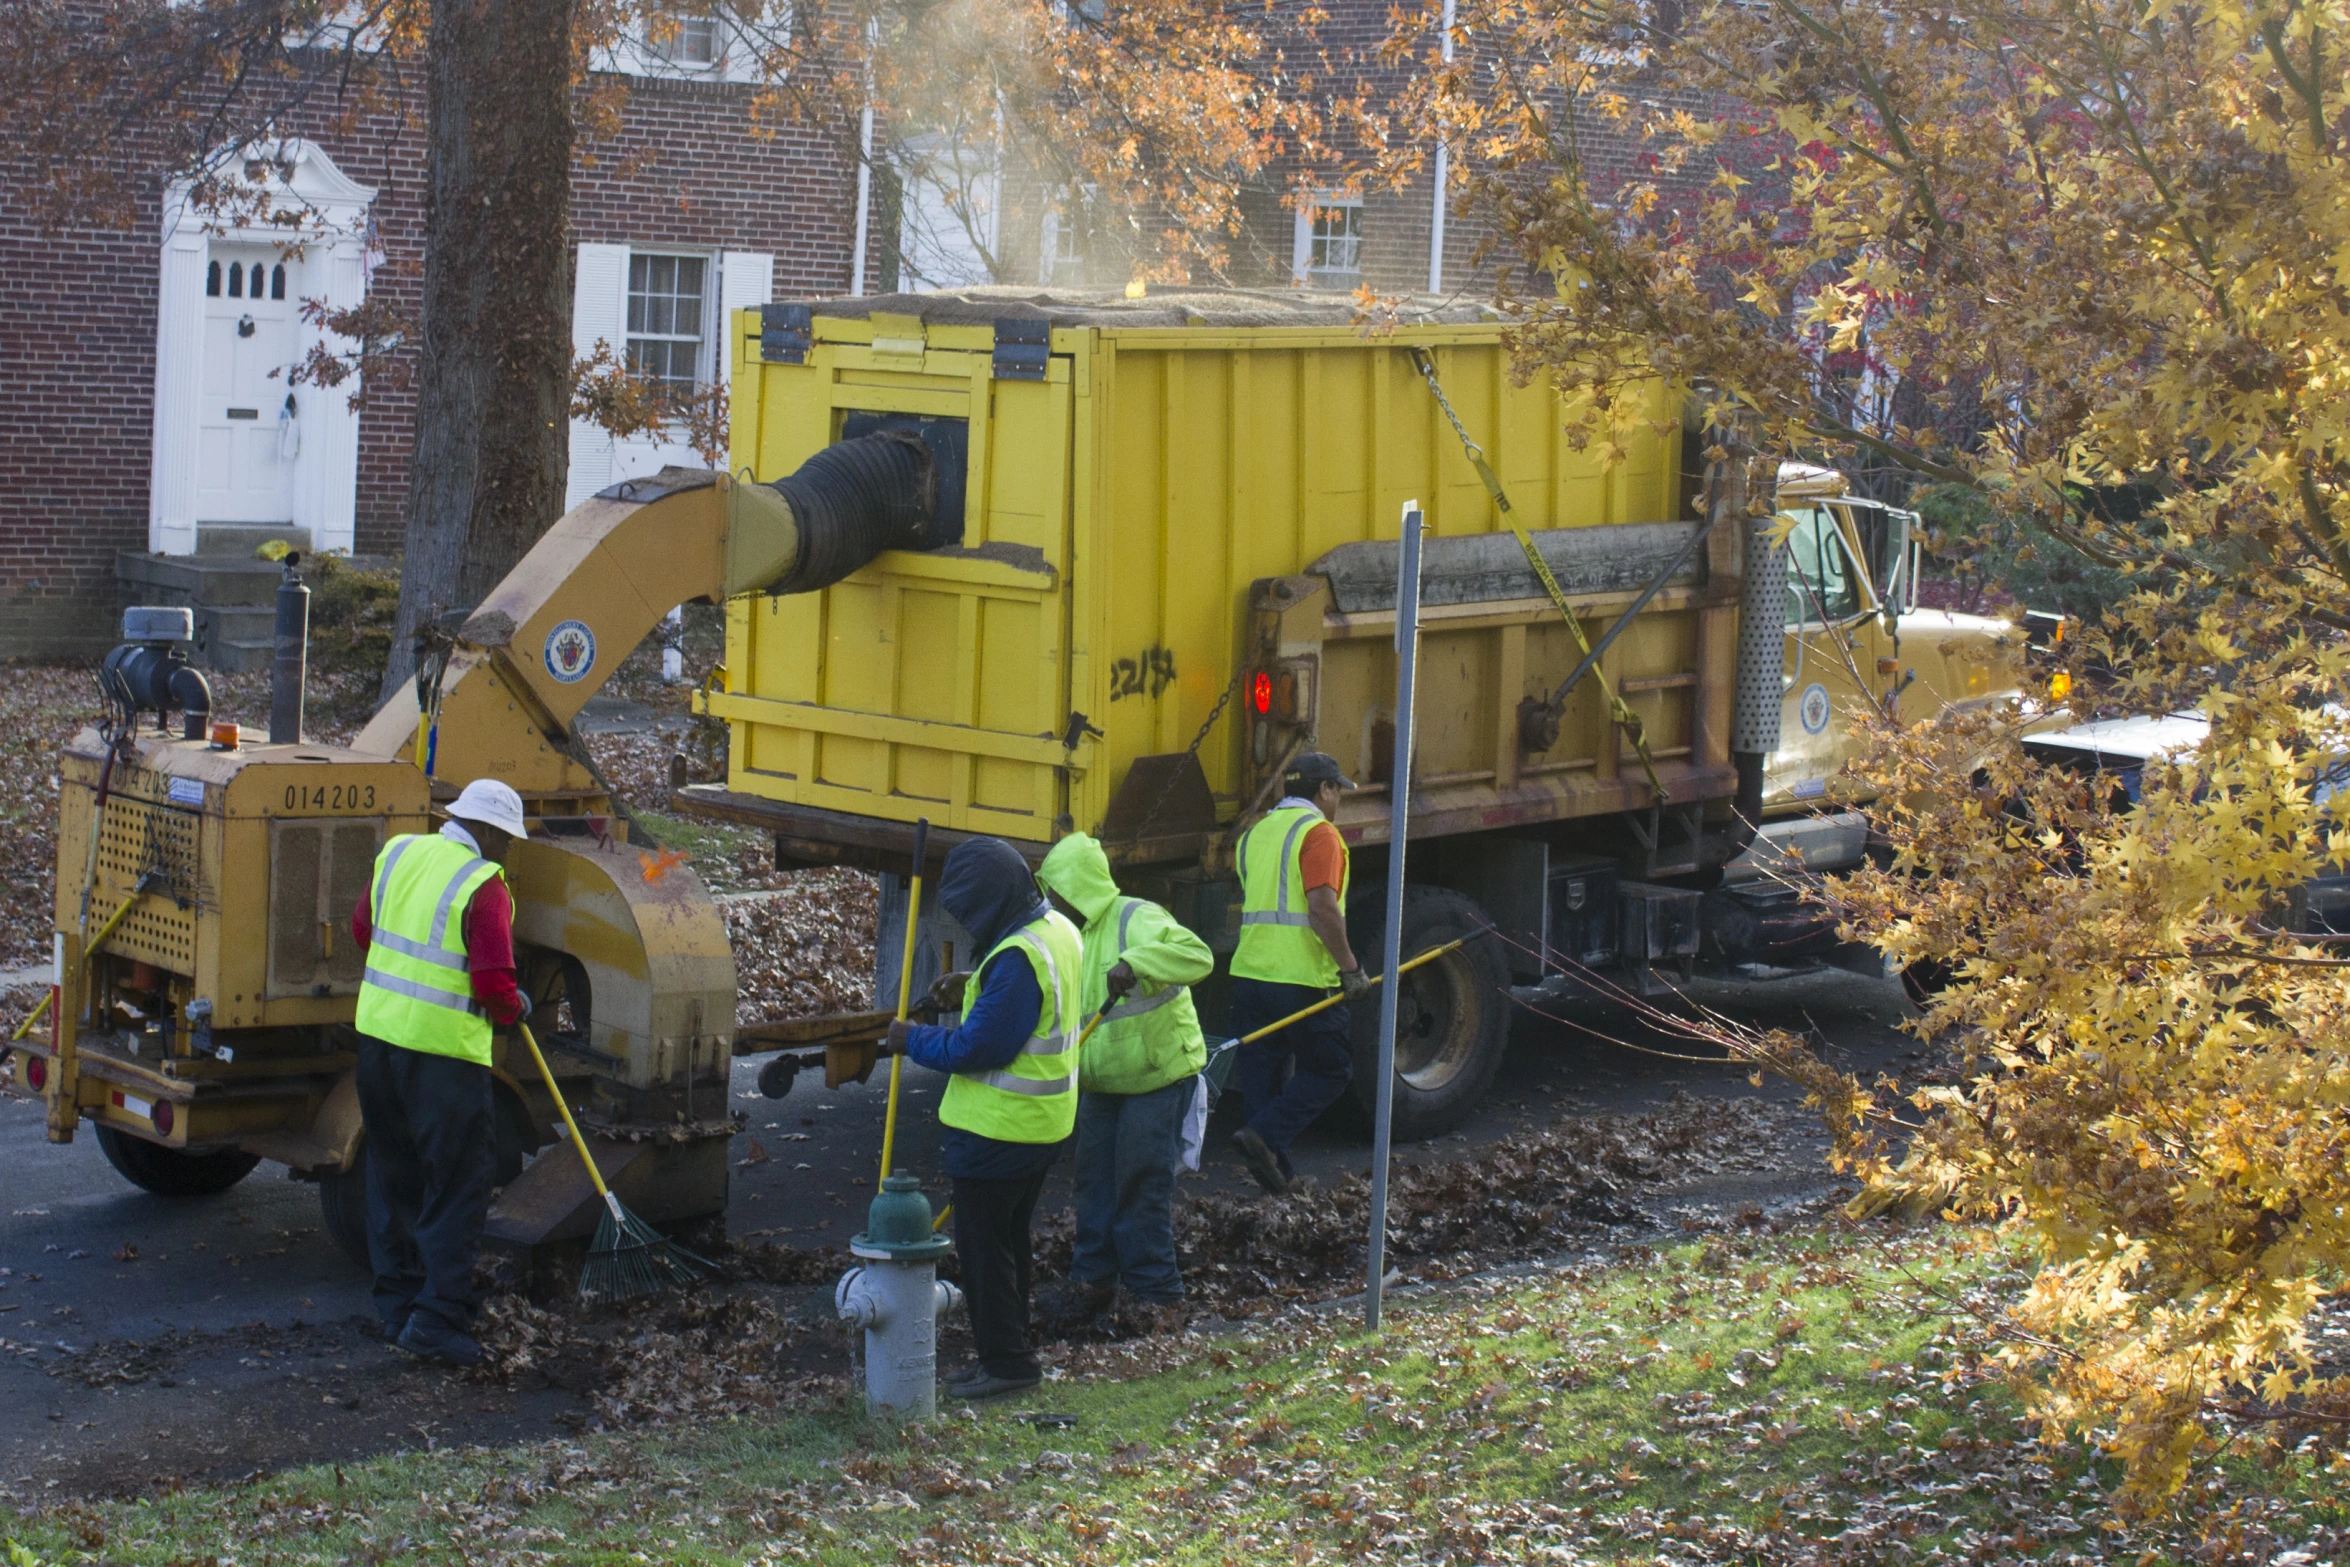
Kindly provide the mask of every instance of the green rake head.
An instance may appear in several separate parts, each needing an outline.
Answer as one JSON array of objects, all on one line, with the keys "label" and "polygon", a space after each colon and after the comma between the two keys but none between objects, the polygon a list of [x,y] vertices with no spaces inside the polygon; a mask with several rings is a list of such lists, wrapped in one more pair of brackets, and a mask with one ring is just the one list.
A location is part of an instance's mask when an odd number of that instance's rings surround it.
[{"label": "green rake head", "polygon": [[594,1302],[620,1301],[694,1283],[716,1270],[714,1264],[667,1239],[608,1194],[605,1213],[601,1218],[581,1276],[579,1288],[582,1298]]}]

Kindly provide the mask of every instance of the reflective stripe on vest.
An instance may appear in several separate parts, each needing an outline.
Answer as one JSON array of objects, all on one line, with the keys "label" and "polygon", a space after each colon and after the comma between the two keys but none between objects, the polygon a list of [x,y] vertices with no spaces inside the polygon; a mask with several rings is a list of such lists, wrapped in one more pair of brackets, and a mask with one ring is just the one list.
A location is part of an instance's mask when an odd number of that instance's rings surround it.
[{"label": "reflective stripe on vest", "polygon": [[[1250,827],[1241,837],[1236,858],[1243,884],[1242,928],[1229,971],[1237,977],[1328,989],[1338,984],[1337,962],[1312,928],[1302,869],[1303,842],[1309,830],[1326,819],[1314,807],[1301,805],[1275,809]],[[1352,858],[1341,839],[1341,877],[1337,892],[1338,909],[1344,915]]]},{"label": "reflective stripe on vest", "polygon": [[940,1104],[941,1123],[999,1140],[1026,1143],[1059,1142],[1074,1130],[1078,1090],[1075,1057],[1082,1010],[1078,990],[1083,944],[1073,926],[1056,913],[1050,912],[1000,940],[974,970],[965,990],[965,1013],[976,1005],[988,964],[1009,948],[1017,948],[1036,974],[1042,999],[1037,1021],[1017,1058],[1003,1068],[952,1074]]},{"label": "reflective stripe on vest", "polygon": [[[1130,995],[1104,1014],[1103,1021],[1083,1047],[1080,1062],[1080,1085],[1088,1092],[1128,1095],[1152,1092],[1196,1073],[1206,1060],[1205,1046],[1188,984],[1167,984],[1148,996]],[[1128,951],[1135,915],[1145,907],[1144,900],[1122,897],[1112,950],[1088,954],[1088,968],[1106,974]]]},{"label": "reflective stripe on vest", "polygon": [[473,997],[461,913],[474,892],[500,872],[451,838],[401,834],[380,852],[370,891],[371,938],[354,1020],[359,1031],[405,1048],[488,1064],[491,1058],[491,1033],[482,1005]]}]

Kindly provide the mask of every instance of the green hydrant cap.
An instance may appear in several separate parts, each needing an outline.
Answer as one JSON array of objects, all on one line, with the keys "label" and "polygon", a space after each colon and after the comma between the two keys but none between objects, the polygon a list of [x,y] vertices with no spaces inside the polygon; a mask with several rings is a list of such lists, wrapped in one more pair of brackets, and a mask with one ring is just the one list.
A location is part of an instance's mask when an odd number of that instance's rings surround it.
[{"label": "green hydrant cap", "polygon": [[933,1212],[917,1177],[901,1173],[888,1176],[870,1206],[867,1231],[852,1238],[851,1253],[862,1257],[906,1261],[928,1260],[950,1251],[950,1240],[933,1232]]}]

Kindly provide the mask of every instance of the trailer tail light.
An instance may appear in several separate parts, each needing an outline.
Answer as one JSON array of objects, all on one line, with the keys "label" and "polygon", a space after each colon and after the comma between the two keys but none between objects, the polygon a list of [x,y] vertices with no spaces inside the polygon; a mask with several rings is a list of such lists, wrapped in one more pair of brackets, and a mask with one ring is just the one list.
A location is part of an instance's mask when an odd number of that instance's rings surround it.
[{"label": "trailer tail light", "polygon": [[26,1055],[24,1059],[25,1081],[30,1088],[37,1092],[44,1090],[48,1073],[48,1063],[45,1057],[37,1055]]},{"label": "trailer tail light", "polygon": [[1309,717],[1311,706],[1312,660],[1286,660],[1271,670],[1258,672],[1251,681],[1250,702],[1257,716],[1302,723]]},{"label": "trailer tail light", "polygon": [[157,1101],[154,1106],[151,1116],[152,1124],[159,1135],[168,1137],[174,1128],[176,1117],[173,1104],[168,1101]]}]

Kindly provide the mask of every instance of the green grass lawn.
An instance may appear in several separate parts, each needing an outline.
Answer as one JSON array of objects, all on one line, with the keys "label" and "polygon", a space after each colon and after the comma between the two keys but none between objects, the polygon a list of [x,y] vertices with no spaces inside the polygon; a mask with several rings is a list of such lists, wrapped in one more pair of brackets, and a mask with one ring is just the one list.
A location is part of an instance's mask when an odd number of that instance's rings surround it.
[{"label": "green grass lawn", "polygon": [[1706,1240],[1602,1266],[1504,1279],[1398,1303],[1376,1339],[1350,1317],[1286,1318],[1243,1338],[1157,1342],[1087,1355],[1037,1396],[898,1433],[835,1407],[784,1419],[378,1461],[288,1474],[232,1490],[52,1511],[13,1526],[33,1558],[167,1564],[428,1560],[490,1562],[1448,1562],[2196,1561],[2318,1567],[2350,1545],[2343,1466],[2324,1455],[2243,1448],[2205,1470],[2176,1518],[2127,1523],[2104,1503],[2114,1474],[2080,1447],[2041,1447],[2018,1428],[2012,1395],[1979,1372],[1988,1315],[2022,1283],[2010,1257],[1972,1231],[1921,1230]]}]

